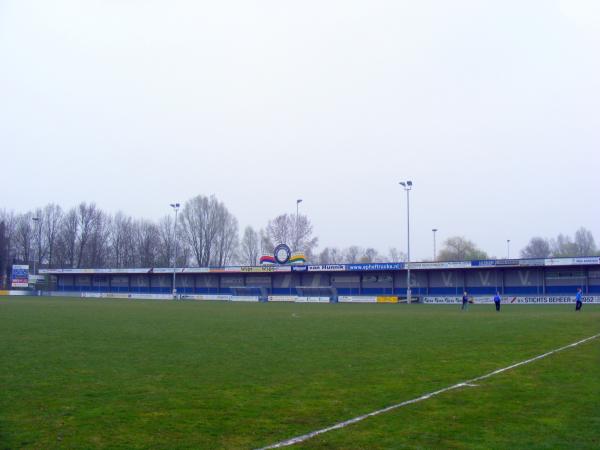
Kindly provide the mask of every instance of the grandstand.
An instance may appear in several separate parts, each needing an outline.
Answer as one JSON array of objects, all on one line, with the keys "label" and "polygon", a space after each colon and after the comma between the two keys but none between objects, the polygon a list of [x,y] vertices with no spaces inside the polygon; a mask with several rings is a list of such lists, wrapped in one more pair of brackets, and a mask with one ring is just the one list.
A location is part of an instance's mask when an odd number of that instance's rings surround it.
[{"label": "grandstand", "polygon": [[[206,268],[83,269],[51,269],[39,271],[52,277],[56,290],[61,293],[104,293],[140,295],[168,295],[173,291],[172,279],[175,270],[177,293],[185,298],[219,296],[251,296],[264,301],[271,296],[299,297],[326,296],[333,302],[352,296],[356,299],[381,296],[402,298],[406,296],[406,263],[370,263],[366,264],[249,266]],[[410,263],[412,295],[418,300],[441,302],[451,301],[466,291],[473,297],[488,297],[499,291],[502,295],[517,298],[572,296],[580,286],[586,296],[600,296],[600,257],[577,258],[517,259]]]}]

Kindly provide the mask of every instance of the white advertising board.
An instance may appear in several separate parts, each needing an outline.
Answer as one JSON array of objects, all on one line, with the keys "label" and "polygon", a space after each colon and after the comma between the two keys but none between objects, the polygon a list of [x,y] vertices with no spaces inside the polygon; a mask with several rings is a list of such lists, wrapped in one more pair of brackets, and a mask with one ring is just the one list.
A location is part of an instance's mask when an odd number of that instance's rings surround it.
[{"label": "white advertising board", "polygon": [[231,295],[208,294],[181,294],[180,297],[182,299],[197,300],[218,301],[231,301]]},{"label": "white advertising board", "polygon": [[257,302],[259,301],[259,297],[255,296],[231,296],[231,301],[238,302]]},{"label": "white advertising board", "polygon": [[297,301],[298,296],[288,296],[278,295],[280,296],[274,295],[276,296],[268,296],[268,301],[271,302],[293,302]]},{"label": "white advertising board", "polygon": [[310,272],[315,271],[323,272],[324,271],[345,271],[347,266],[343,265],[335,264],[333,265],[310,265],[307,270]]},{"label": "white advertising board", "polygon": [[373,296],[339,296],[338,298],[338,302],[341,303],[377,303],[377,297]]},{"label": "white advertising board", "polygon": [[297,297],[296,303],[328,303],[330,302],[330,298],[328,297]]},{"label": "white advertising board", "polygon": [[[501,303],[504,304],[575,304],[575,296],[503,296]],[[458,304],[462,303],[462,297],[423,297],[423,303],[430,304]],[[489,304],[493,303],[493,297],[473,297],[473,304]],[[583,296],[582,299],[583,303],[600,303],[600,296]]]}]

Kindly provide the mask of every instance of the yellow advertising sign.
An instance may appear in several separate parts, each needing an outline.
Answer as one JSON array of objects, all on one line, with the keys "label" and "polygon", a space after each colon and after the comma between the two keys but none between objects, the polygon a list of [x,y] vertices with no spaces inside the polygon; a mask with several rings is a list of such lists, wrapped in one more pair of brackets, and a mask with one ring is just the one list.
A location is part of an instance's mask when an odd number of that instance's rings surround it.
[{"label": "yellow advertising sign", "polygon": [[398,297],[396,296],[377,296],[377,303],[398,303]]}]

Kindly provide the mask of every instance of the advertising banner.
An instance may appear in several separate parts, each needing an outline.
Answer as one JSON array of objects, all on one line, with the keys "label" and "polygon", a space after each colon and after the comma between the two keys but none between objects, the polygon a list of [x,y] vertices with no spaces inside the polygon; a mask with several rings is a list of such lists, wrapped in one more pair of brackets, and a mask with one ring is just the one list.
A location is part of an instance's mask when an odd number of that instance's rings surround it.
[{"label": "advertising banner", "polygon": [[353,271],[369,271],[396,270],[400,270],[404,268],[404,263],[367,263],[363,264],[349,264],[345,266],[346,270]]},{"label": "advertising banner", "polygon": [[338,302],[341,303],[377,303],[377,297],[373,296],[339,296],[338,298]]},{"label": "advertising banner", "polygon": [[183,271],[188,271],[191,269],[175,268],[153,268],[151,273],[160,274],[170,274],[174,273],[179,274],[185,272]]},{"label": "advertising banner", "polygon": [[581,264],[582,265],[590,265],[600,264],[600,257],[595,257],[579,258],[575,257],[577,258],[573,258],[573,263],[577,265]]},{"label": "advertising banner", "polygon": [[496,266],[519,266],[519,260],[517,259],[498,259],[500,260],[496,260]]},{"label": "advertising banner", "polygon": [[288,266],[283,265],[279,266],[275,265],[269,265],[267,266],[242,266],[240,269],[241,272],[248,273],[258,273],[281,272],[292,272],[292,267],[288,265]]},{"label": "advertising banner", "polygon": [[220,301],[230,301],[232,296],[231,295],[213,294],[183,294],[179,296],[182,299],[197,300]]},{"label": "advertising banner", "polygon": [[377,303],[398,303],[398,297],[396,296],[378,296],[377,299]]},{"label": "advertising banner", "polygon": [[11,286],[14,288],[20,287],[23,288],[27,288],[29,283],[29,265],[13,265],[12,267],[11,282]]},{"label": "advertising banner", "polygon": [[238,302],[257,302],[259,301],[259,297],[255,296],[232,296],[231,299],[231,301]]},{"label": "advertising banner", "polygon": [[345,265],[337,264],[332,264],[330,265],[316,265],[308,266],[308,271],[343,271],[347,270]]},{"label": "advertising banner", "polygon": [[495,266],[496,264],[496,260],[473,260],[475,261],[471,261],[472,266],[475,267],[486,267]]},{"label": "advertising banner", "polygon": [[297,297],[296,302],[301,303],[328,303],[330,302],[330,298],[328,297]]},{"label": "advertising banner", "polygon": [[81,292],[80,294],[81,298],[94,298],[117,299],[145,299],[168,300],[172,300],[173,296],[170,294],[164,294],[142,293],[108,293],[86,292]]},{"label": "advertising banner", "polygon": [[7,296],[21,296],[32,295],[36,295],[34,292],[30,291],[20,290],[16,291],[8,290],[0,290],[0,297]]},{"label": "advertising banner", "polygon": [[[41,274],[130,274],[142,274],[149,273],[153,270],[148,268],[114,269],[70,269],[40,269],[39,272]],[[170,269],[171,273],[174,269]]]},{"label": "advertising banner", "polygon": [[410,269],[450,269],[471,268],[472,266],[471,261],[461,261],[457,262],[435,262],[409,263]]},{"label": "advertising banner", "polygon": [[[514,296],[502,297],[502,304],[575,304],[575,296],[524,296],[520,297]],[[461,297],[423,297],[423,303],[430,304],[459,304],[463,302]],[[490,295],[485,297],[477,297],[473,298],[473,304],[489,304],[493,303],[493,299]],[[583,296],[582,301],[585,303],[600,303],[600,296]]]},{"label": "advertising banner", "polygon": [[268,301],[271,302],[294,302],[297,300],[297,296],[292,296],[277,295],[273,296],[268,296]]}]

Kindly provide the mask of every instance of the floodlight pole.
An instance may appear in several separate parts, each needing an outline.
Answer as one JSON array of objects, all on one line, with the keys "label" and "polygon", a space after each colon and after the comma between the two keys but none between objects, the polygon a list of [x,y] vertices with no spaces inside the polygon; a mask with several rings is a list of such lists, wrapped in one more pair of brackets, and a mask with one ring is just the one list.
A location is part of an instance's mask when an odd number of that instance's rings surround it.
[{"label": "floodlight pole", "polygon": [[435,228],[433,230],[432,228],[433,236],[433,260],[436,261],[436,232],[439,230]]},{"label": "floodlight pole", "polygon": [[176,283],[176,269],[177,247],[177,233],[176,235],[177,223],[178,210],[180,206],[180,203],[174,203],[169,205],[174,209],[175,213],[175,220],[173,230],[174,255],[173,262],[173,286],[172,291],[173,297],[175,300],[177,294]]},{"label": "floodlight pole", "polygon": [[412,297],[411,287],[410,272],[410,263],[411,259],[410,252],[410,197],[409,195],[413,185],[411,180],[404,182],[399,182],[400,185],[402,185],[407,194],[407,265],[407,303],[410,304]]},{"label": "floodlight pole", "polygon": [[507,259],[510,259],[510,239],[507,239]]},{"label": "floodlight pole", "polygon": [[[33,264],[33,275],[37,274],[36,273],[36,252],[39,259],[39,253],[40,255],[39,248],[40,243],[39,239],[40,235],[41,234],[39,230],[41,229],[39,225],[40,218],[38,217],[32,217],[33,222],[34,221],[35,225],[38,229],[38,240],[37,245],[38,243],[38,247],[37,251],[34,245]],[[35,234],[35,229],[34,232]]]},{"label": "floodlight pole", "polygon": [[298,243],[299,237],[298,229],[299,219],[299,204],[304,200],[300,199],[297,199],[296,204],[297,208],[296,215],[296,238],[295,247],[294,251],[299,251],[299,249],[297,248],[299,245],[299,241]]}]

